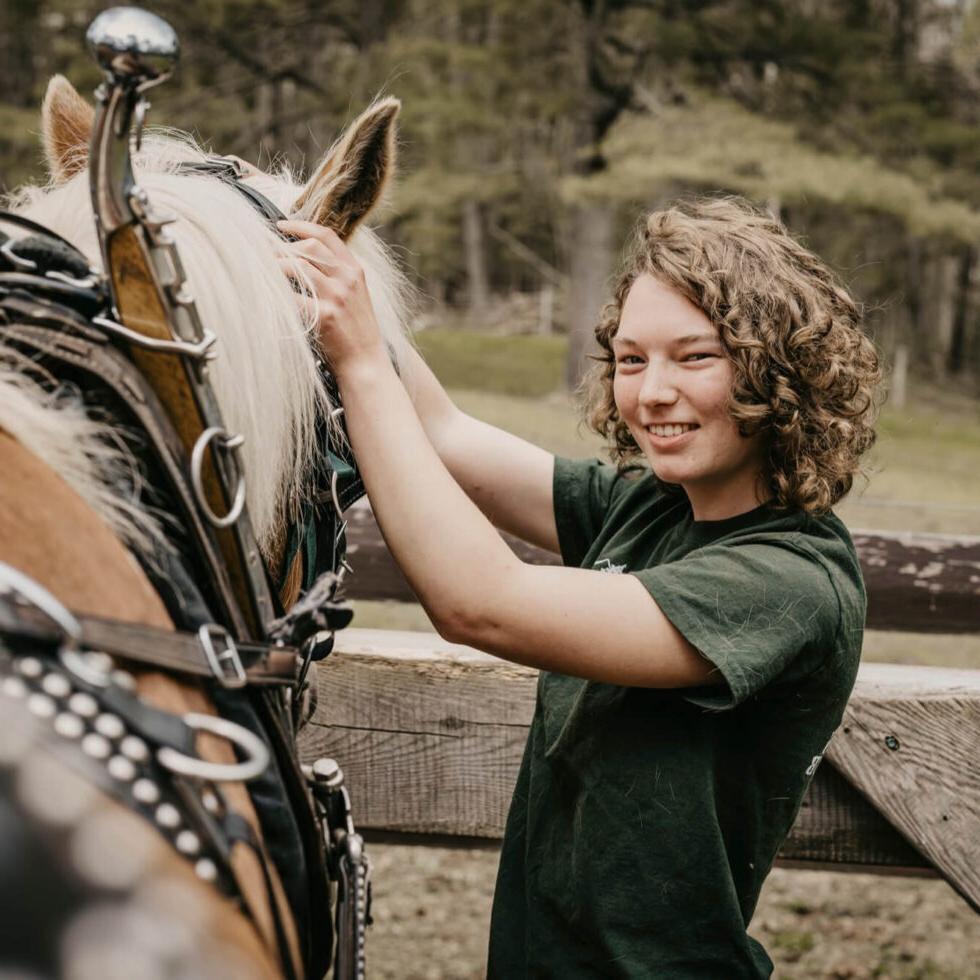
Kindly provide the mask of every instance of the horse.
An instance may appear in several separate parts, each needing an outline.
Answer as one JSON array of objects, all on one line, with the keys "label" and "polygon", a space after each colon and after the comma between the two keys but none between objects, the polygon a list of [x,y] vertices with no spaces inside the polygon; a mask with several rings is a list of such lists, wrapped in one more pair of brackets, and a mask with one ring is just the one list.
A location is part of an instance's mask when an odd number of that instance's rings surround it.
[{"label": "horse", "polygon": [[[231,690],[204,678],[168,671],[124,652],[73,654],[80,670],[112,679],[117,702],[102,703],[46,657],[29,655],[44,632],[9,631],[3,612],[35,606],[69,633],[72,621],[130,629],[135,637],[176,636],[201,592],[180,556],[187,537],[140,452],[141,439],[88,390],[85,357],[108,345],[93,316],[69,330],[46,330],[46,348],[25,341],[40,333],[39,303],[15,281],[26,260],[15,247],[27,228],[50,232],[58,248],[84,257],[94,283],[104,272],[89,190],[89,148],[95,112],[65,78],[57,76],[48,83],[40,118],[49,180],[12,193],[0,249],[12,274],[0,277],[0,794],[0,855],[5,909],[0,963],[42,975],[93,977],[176,975],[261,977],[317,975],[325,972],[329,950],[317,934],[331,929],[282,855],[303,853],[299,818],[283,818],[297,797],[237,778],[185,779],[162,785],[137,775],[147,745],[121,722],[115,703],[165,728],[174,719],[197,719],[186,755],[230,775],[241,769],[249,745],[222,737],[221,716],[257,714],[296,688],[271,686],[247,705],[249,687]],[[393,358],[404,345],[406,282],[380,238],[363,222],[381,200],[394,170],[397,101],[387,97],[369,106],[329,149],[305,182],[285,168],[266,173],[226,158],[216,172],[213,158],[188,135],[177,131],[147,132],[133,158],[134,174],[154,205],[173,213],[170,226],[203,322],[218,338],[208,371],[227,429],[245,436],[240,458],[256,542],[287,614],[309,575],[296,534],[298,515],[317,510],[324,428],[338,438],[336,398],[316,351],[312,322],[279,264],[281,237],[250,194],[285,214],[334,227],[359,257]],[[221,874],[187,820],[187,809],[228,829],[227,866]],[[273,758],[287,787],[297,760]],[[224,665],[225,651],[211,651],[209,663]],[[268,843],[275,823],[279,852]]]}]

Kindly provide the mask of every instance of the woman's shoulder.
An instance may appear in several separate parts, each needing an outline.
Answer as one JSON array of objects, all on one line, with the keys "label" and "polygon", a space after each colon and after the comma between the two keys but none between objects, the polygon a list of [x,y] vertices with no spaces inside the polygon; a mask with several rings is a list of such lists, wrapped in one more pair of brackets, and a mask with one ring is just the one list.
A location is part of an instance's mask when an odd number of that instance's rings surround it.
[{"label": "woman's shoulder", "polygon": [[[791,563],[796,568],[796,588],[804,588],[809,581],[813,587],[831,587],[839,602],[842,620],[850,624],[863,623],[866,610],[866,594],[859,556],[853,538],[844,523],[831,511],[821,515],[808,514],[801,511],[771,511],[766,518],[729,542],[735,546],[753,544],[769,546],[775,554],[792,554],[796,560]],[[775,568],[782,563],[774,560]]]}]

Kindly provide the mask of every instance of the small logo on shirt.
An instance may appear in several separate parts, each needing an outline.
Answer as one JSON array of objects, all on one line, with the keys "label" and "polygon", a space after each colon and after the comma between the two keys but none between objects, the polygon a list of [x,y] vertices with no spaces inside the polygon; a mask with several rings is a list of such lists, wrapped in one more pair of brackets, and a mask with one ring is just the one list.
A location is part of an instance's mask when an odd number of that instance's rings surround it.
[{"label": "small logo on shirt", "polygon": [[626,568],[626,564],[614,564],[609,558],[604,558],[595,562],[593,568],[598,571],[609,574],[621,574],[625,572]]},{"label": "small logo on shirt", "polygon": [[829,746],[834,736],[831,736],[824,748],[822,753],[813,757],[811,763],[805,771],[805,775],[810,778],[813,777]]}]

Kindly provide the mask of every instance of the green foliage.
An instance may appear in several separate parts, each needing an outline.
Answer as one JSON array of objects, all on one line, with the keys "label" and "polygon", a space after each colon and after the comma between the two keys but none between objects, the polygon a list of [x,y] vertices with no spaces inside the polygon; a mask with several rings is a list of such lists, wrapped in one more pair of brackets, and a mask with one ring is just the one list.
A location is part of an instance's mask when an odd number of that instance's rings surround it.
[{"label": "green foliage", "polygon": [[[980,241],[980,121],[975,94],[980,84],[980,4],[916,0],[679,0],[555,3],[551,0],[200,0],[159,0],[152,8],[173,23],[182,40],[182,64],[172,80],[154,91],[151,122],[191,130],[219,152],[233,152],[266,166],[279,157],[309,171],[346,122],[381,90],[402,98],[400,182],[383,233],[408,259],[424,293],[458,305],[474,296],[475,268],[483,268],[491,291],[536,290],[543,263],[567,274],[577,247],[571,204],[588,197],[616,209],[623,232],[639,210],[683,191],[730,191],[780,205],[791,226],[843,271],[872,312],[871,325],[889,345],[911,332],[921,362],[929,361],[929,337],[942,334],[930,263]],[[103,5],[87,0],[17,1],[0,9],[0,183],[9,190],[40,170],[36,112],[48,76],[62,71],[87,95],[100,77],[83,43],[84,28]],[[980,372],[980,312],[975,298],[959,298],[962,326],[958,368]],[[464,213],[472,220],[476,201],[479,242],[463,235]]]},{"label": "green foliage", "polygon": [[38,119],[36,110],[26,109],[0,103],[0,159],[2,163],[0,170],[0,192],[9,192],[32,178],[43,179],[41,172],[41,149],[37,139]]},{"label": "green foliage", "polygon": [[667,188],[685,186],[692,189],[733,191],[761,201],[774,196],[784,203],[823,201],[836,208],[871,211],[896,217],[913,236],[944,235],[968,242],[980,239],[980,211],[941,193],[941,175],[936,165],[924,164],[916,177],[885,166],[869,155],[820,152],[798,136],[795,126],[750,113],[733,101],[694,92],[684,104],[660,107],[655,113],[624,117],[606,142],[610,169],[592,178],[567,178],[564,188],[566,198],[589,197],[636,202],[654,201]]}]

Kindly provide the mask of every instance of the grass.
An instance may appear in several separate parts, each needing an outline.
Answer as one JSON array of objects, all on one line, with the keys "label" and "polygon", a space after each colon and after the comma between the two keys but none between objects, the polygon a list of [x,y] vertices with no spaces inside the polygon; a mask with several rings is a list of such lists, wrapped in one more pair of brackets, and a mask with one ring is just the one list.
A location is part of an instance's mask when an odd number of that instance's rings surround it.
[{"label": "grass", "polygon": [[562,383],[566,343],[565,338],[557,336],[500,336],[492,334],[434,328],[417,333],[416,339],[423,355],[438,377],[448,386],[522,397],[541,397],[557,390]]},{"label": "grass", "polygon": [[[869,483],[856,488],[835,510],[850,528],[980,535],[980,501],[977,496],[976,474],[980,473],[980,403],[965,396],[922,386],[912,390],[908,408],[900,412],[886,406],[881,419]],[[579,424],[576,407],[569,396],[559,390],[564,352],[564,338],[532,336],[490,336],[473,332],[430,329],[418,334],[421,349],[461,410],[561,455],[577,457],[601,455],[601,441]],[[980,637],[871,632],[865,637],[865,660],[958,667],[980,667]],[[431,626],[420,606],[391,602],[358,602],[356,625],[375,628],[431,630]]]},{"label": "grass", "polygon": [[806,953],[814,948],[815,941],[811,932],[797,930],[784,930],[773,934],[769,940],[773,948],[779,951],[782,959],[788,962],[794,962],[798,960]]}]

